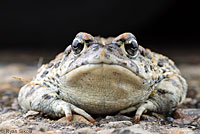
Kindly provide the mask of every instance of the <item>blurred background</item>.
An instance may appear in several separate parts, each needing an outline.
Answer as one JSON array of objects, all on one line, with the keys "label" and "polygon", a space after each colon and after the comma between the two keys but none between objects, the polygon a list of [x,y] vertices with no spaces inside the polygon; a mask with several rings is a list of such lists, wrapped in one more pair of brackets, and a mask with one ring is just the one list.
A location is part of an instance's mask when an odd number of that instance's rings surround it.
[{"label": "blurred background", "polygon": [[95,36],[101,36],[105,37],[112,36],[116,36],[124,32],[132,32],[136,37],[139,43],[143,46],[172,57],[175,55],[187,56],[191,54],[199,54],[200,42],[199,4],[193,1],[169,0],[154,0],[150,1],[144,0],[100,0],[96,1],[92,0],[83,0],[79,1],[75,0],[66,1],[41,1],[25,0],[19,1],[12,0],[8,1],[1,1],[0,8],[0,47],[1,55],[11,55],[14,53],[12,58],[19,58],[19,54],[23,53],[27,53],[31,55],[42,56],[48,56],[53,57],[58,53],[62,51],[70,44],[77,33],[83,31],[90,33]]},{"label": "blurred background", "polygon": [[[200,22],[199,18],[200,14],[199,4],[193,0],[112,0],[65,0],[53,1],[17,0],[2,0],[0,3],[0,85],[0,112],[10,108],[12,104],[17,104],[16,98],[19,90],[25,83],[15,79],[11,76],[17,76],[14,78],[22,78],[25,80],[31,80],[35,75],[37,70],[42,64],[47,63],[55,57],[59,53],[63,51],[72,41],[77,33],[81,31],[87,32],[95,36],[104,36],[102,37],[117,36],[124,32],[132,32],[136,37],[139,44],[154,51],[167,56],[173,60],[181,71],[182,74],[186,79],[188,83],[188,94],[183,107],[192,108],[200,108]],[[11,108],[15,110],[20,108]]]}]

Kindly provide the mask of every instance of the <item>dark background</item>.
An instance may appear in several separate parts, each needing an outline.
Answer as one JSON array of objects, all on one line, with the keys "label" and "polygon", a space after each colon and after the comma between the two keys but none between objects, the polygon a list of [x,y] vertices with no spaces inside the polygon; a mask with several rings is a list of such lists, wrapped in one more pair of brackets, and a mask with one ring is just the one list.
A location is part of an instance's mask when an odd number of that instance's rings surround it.
[{"label": "dark background", "polygon": [[25,0],[21,1],[15,0],[5,1],[0,3],[0,39],[1,49],[18,49],[22,50],[29,49],[45,49],[58,51],[63,50],[66,46],[70,44],[74,37],[78,32],[83,31],[90,33],[95,36],[100,35],[105,37],[112,36],[116,36],[124,32],[132,32],[136,37],[139,43],[146,47],[154,49],[162,49],[166,50],[170,49],[177,50],[181,49],[186,50],[193,49],[198,50],[200,41],[200,23],[199,19],[200,15],[199,4],[192,1],[174,0],[132,0],[128,1],[124,0],[82,0],[78,1],[76,0],[54,1],[53,2],[47,1],[38,1]]}]

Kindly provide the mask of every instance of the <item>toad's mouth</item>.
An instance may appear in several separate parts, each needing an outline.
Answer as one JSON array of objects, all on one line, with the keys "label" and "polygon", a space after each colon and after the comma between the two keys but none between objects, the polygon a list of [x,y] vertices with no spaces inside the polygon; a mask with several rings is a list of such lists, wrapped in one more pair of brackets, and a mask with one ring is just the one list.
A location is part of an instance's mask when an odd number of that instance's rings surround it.
[{"label": "toad's mouth", "polygon": [[[79,77],[80,78],[81,75],[84,75],[84,77],[90,77],[91,79],[96,77],[105,78],[107,77],[108,79],[112,77],[114,79],[118,78],[116,74],[120,74],[120,77],[129,77],[135,79],[140,79],[140,81],[145,81],[146,79],[144,77],[128,68],[120,65],[114,64],[106,64],[102,63],[100,64],[96,64],[92,63],[94,64],[88,64],[80,66],[76,68],[75,68],[69,72],[64,75],[70,79],[75,79],[72,77],[77,77],[77,81]],[[100,78],[99,80],[101,80]],[[88,75],[90,76],[87,76]]]},{"label": "toad's mouth", "polygon": [[[147,91],[149,87],[146,81],[128,69],[119,65],[99,64],[88,64],[79,67],[62,76],[61,79],[62,84],[64,87],[62,88],[61,95],[64,98],[69,98],[65,101],[68,101],[74,104],[83,108],[87,106],[86,110],[91,112],[96,113],[104,111],[109,113],[110,108],[115,111],[122,109],[136,103],[141,100],[142,101],[145,97],[149,95]],[[117,107],[116,104],[121,104]]]},{"label": "toad's mouth", "polygon": [[117,72],[117,70],[120,71],[125,71],[124,73],[128,72],[128,75],[133,75],[139,77],[143,80],[147,80],[147,78],[146,78],[142,75],[138,72],[140,71],[132,71],[134,70],[130,68],[130,67],[118,64],[114,64],[110,63],[111,64],[105,63],[89,63],[91,64],[82,65],[75,68],[70,69],[72,70],[67,70],[69,71],[65,74],[64,75],[68,74],[69,73],[78,73],[79,71],[82,72],[84,70],[88,70],[88,72],[92,70],[91,69],[94,67],[98,67],[103,69],[101,70],[107,69],[109,70],[111,68],[116,69]]}]

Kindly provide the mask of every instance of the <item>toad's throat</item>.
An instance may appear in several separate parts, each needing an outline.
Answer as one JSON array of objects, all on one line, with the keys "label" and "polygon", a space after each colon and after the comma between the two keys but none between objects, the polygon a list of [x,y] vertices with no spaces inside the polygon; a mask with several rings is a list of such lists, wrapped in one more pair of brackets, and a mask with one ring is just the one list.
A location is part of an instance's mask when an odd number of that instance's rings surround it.
[{"label": "toad's throat", "polygon": [[[103,108],[107,108],[114,107],[110,109],[117,110],[127,107],[131,104],[134,104],[135,100],[145,99],[140,96],[148,96],[145,91],[149,87],[145,84],[144,80],[133,73],[129,70],[123,67],[115,65],[99,64],[88,64],[73,70],[65,75],[61,79],[62,85],[65,87],[61,89],[61,96],[62,96],[72,103],[80,107],[84,107],[87,105],[88,110],[94,109],[93,105],[100,110],[106,110]],[[121,105],[116,107],[116,103]],[[130,96],[135,96],[133,97]],[[96,111],[95,113],[99,110]],[[94,111],[89,111],[92,112]]]},{"label": "toad's throat", "polygon": [[108,89],[109,91],[113,89],[121,89],[128,90],[129,86],[132,89],[140,89],[143,84],[144,82],[145,84],[145,80],[138,76],[134,73],[127,69],[123,67],[118,65],[98,64],[88,64],[77,68],[68,73],[62,78],[64,78],[64,82],[62,79],[62,83],[67,86],[69,86],[79,88],[83,91],[89,88],[95,89],[98,90],[102,90],[98,92],[100,92],[104,89]]}]

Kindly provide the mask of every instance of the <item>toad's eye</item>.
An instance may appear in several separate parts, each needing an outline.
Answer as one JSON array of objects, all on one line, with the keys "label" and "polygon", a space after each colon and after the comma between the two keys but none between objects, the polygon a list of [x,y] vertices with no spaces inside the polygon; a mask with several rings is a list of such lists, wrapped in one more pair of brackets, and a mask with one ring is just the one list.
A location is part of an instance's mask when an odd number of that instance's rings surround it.
[{"label": "toad's eye", "polygon": [[75,39],[72,43],[71,47],[72,45],[72,50],[73,50],[75,54],[77,54],[81,53],[84,47],[84,42],[80,41],[82,40]]},{"label": "toad's eye", "polygon": [[127,55],[134,56],[135,56],[137,52],[138,48],[138,44],[135,40],[131,40],[131,41],[125,43],[124,45],[125,51],[129,54]]}]

